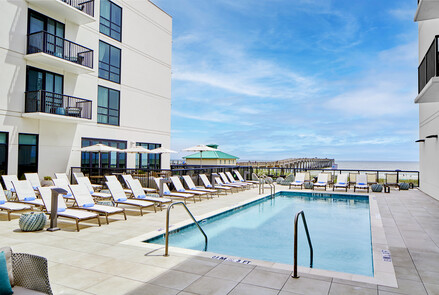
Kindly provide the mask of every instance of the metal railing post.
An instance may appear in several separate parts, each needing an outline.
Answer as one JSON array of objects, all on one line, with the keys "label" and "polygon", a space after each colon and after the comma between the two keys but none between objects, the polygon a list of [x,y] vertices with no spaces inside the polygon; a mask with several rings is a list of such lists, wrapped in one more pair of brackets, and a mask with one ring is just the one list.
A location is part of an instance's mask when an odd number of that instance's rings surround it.
[{"label": "metal railing post", "polygon": [[310,268],[314,267],[313,266],[313,249],[309,232],[306,221],[305,215],[303,211],[301,211],[296,214],[294,221],[294,258],[293,273],[292,277],[295,278],[299,278],[297,271],[297,264],[298,258],[297,260],[298,252],[298,219],[301,214],[302,218],[302,219],[307,237],[309,246],[310,248]]},{"label": "metal railing post", "polygon": [[166,221],[165,245],[165,252],[164,256],[166,257],[169,256],[169,213],[171,208],[175,205],[182,205],[186,210],[189,215],[203,235],[205,239],[205,244],[204,251],[207,251],[208,243],[208,238],[204,231],[199,224],[188,208],[184,203],[185,202],[175,202],[168,206],[167,210]]}]

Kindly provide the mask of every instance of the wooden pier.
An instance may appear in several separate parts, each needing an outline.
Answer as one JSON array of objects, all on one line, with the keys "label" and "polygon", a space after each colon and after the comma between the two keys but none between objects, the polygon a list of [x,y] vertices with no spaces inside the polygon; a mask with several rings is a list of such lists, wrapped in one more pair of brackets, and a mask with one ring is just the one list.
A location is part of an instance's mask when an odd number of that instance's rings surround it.
[{"label": "wooden pier", "polygon": [[261,168],[275,168],[273,167],[282,168],[287,168],[310,169],[318,169],[331,167],[334,163],[334,159],[330,159],[324,158],[326,159],[314,158],[291,158],[283,160],[275,161],[266,161],[262,162],[260,161],[256,161],[240,162],[236,164],[239,166],[249,166]]}]

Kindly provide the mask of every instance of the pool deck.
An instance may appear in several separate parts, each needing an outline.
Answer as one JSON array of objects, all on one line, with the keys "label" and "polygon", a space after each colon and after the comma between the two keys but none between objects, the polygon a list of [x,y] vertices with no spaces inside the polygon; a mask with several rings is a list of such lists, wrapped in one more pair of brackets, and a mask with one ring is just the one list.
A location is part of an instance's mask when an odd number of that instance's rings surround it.
[{"label": "pool deck", "polygon": [[[318,275],[302,267],[299,280],[291,278],[292,268],[269,262],[260,262],[248,264],[212,259],[209,254],[170,250],[170,257],[163,257],[163,248],[145,255],[152,247],[139,244],[140,238],[148,233],[164,227],[166,211],[148,212],[141,217],[138,210],[127,209],[127,221],[120,215],[110,216],[110,225],[104,224],[99,228],[93,221],[80,223],[81,231],[76,233],[74,223],[59,218],[59,225],[63,230],[55,232],[42,231],[29,233],[21,232],[18,228],[18,214],[13,214],[13,220],[8,222],[5,212],[0,213],[0,246],[10,245],[15,252],[25,252],[43,256],[49,260],[49,276],[54,294],[144,294],[163,295],[180,294],[184,295],[195,294],[278,294],[282,295],[297,294],[378,294],[382,295],[401,294],[439,294],[439,202],[416,189],[407,191],[398,191],[392,190],[390,194],[379,193],[375,194],[382,224],[395,271],[398,288],[385,286],[385,282],[377,284],[361,282],[353,276],[333,277],[330,272],[322,271]],[[188,207],[197,218],[214,211],[230,207],[254,198],[257,194],[257,189],[253,189],[195,203],[189,203]],[[188,214],[181,208],[172,209],[171,224],[176,225],[188,220]],[[277,191],[288,189],[277,185]]]}]

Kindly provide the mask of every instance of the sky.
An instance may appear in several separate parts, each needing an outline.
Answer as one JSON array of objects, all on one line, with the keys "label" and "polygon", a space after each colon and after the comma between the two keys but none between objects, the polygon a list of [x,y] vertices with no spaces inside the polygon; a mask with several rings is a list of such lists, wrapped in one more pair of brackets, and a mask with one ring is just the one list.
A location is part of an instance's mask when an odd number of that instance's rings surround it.
[{"label": "sky", "polygon": [[[417,92],[418,43],[417,24],[413,21],[417,1],[409,0],[252,0],[153,0],[156,4],[173,17],[172,96],[171,148],[178,151],[197,144],[218,144],[220,150],[240,157],[240,161],[255,160],[276,160],[300,157],[333,158],[337,160],[386,161],[418,161],[418,145],[414,142],[418,135],[418,107],[414,102]],[[189,153],[181,152],[171,157],[177,159]]]}]

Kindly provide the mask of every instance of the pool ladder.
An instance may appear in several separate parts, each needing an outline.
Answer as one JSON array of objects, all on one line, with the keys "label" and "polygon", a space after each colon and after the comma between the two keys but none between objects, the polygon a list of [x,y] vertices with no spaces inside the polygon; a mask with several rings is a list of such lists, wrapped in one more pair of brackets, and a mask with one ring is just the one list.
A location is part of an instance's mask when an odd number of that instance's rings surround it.
[{"label": "pool ladder", "polygon": [[205,239],[205,244],[204,251],[207,251],[208,241],[208,240],[207,236],[203,230],[200,226],[198,222],[188,208],[184,202],[175,202],[170,205],[169,205],[167,209],[166,221],[166,225],[165,244],[165,252],[164,256],[169,256],[168,252],[169,232],[169,217],[170,209],[175,205],[182,205],[190,216],[196,225],[203,235]]},{"label": "pool ladder", "polygon": [[273,196],[274,196],[275,192],[275,186],[273,182],[267,178],[260,178],[259,181],[259,194],[264,194],[265,184],[268,184],[270,188],[270,195]]},{"label": "pool ladder", "polygon": [[294,221],[294,266],[292,278],[299,278],[297,271],[298,243],[298,226],[299,216],[302,216],[302,219],[305,230],[307,237],[308,242],[310,249],[310,268],[314,267],[313,266],[313,249],[308,229],[304,212],[303,211],[303,210],[296,214]]}]

